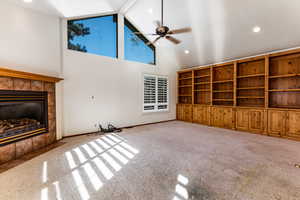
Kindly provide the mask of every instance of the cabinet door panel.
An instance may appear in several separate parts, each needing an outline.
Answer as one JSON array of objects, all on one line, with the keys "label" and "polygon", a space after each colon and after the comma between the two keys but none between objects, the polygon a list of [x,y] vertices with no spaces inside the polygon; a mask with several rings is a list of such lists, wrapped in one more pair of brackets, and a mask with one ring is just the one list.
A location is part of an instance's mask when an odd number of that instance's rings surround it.
[{"label": "cabinet door panel", "polygon": [[238,130],[242,130],[245,131],[249,130],[249,110],[247,109],[237,109],[236,114],[236,127]]},{"label": "cabinet door panel", "polygon": [[224,109],[223,112],[224,110],[223,119],[223,126],[224,128],[233,129],[234,127],[234,116],[233,112],[234,113],[232,108],[222,108]]},{"label": "cabinet door panel", "polygon": [[300,120],[300,112],[294,111],[289,111],[286,123],[286,136],[292,138],[296,139],[300,139],[300,124],[299,126]]},{"label": "cabinet door panel", "polygon": [[205,106],[195,105],[193,108],[193,122],[201,124],[208,125],[210,124],[210,108],[209,106]]},{"label": "cabinet door panel", "polygon": [[193,122],[192,121],[192,105],[184,105],[183,112],[183,121]]},{"label": "cabinet door panel", "polygon": [[285,132],[285,127],[286,115],[286,111],[269,110],[268,113],[268,134],[274,136],[284,136]]},{"label": "cabinet door panel", "polygon": [[249,130],[253,132],[259,133],[263,133],[265,129],[265,114],[264,110],[255,109],[251,109],[249,112]]},{"label": "cabinet door panel", "polygon": [[222,123],[223,113],[221,109],[217,107],[213,107],[212,109],[211,107],[211,122],[212,126],[221,127],[222,127],[223,121]]}]

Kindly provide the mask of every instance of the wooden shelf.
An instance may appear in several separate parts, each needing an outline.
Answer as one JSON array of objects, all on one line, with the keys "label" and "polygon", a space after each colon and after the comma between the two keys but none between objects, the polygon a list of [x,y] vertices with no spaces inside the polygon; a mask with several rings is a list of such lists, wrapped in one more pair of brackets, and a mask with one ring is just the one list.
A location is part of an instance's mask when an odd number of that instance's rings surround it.
[{"label": "wooden shelf", "polygon": [[270,105],[270,108],[276,108],[291,109],[300,109],[300,106],[296,106],[288,105],[290,106],[278,105]]},{"label": "wooden shelf", "polygon": [[269,76],[270,79],[278,78],[282,78],[295,77],[300,75],[300,74],[286,74],[284,75],[279,75]]},{"label": "wooden shelf", "polygon": [[271,92],[300,92],[300,89],[270,89],[272,90],[268,90]]},{"label": "wooden shelf", "polygon": [[211,92],[211,90],[209,89],[203,89],[199,90],[193,90],[196,92]]},{"label": "wooden shelf", "polygon": [[201,78],[210,77],[210,75],[202,75],[198,76],[193,77],[195,78]]},{"label": "wooden shelf", "polygon": [[263,99],[266,97],[262,96],[240,96],[236,98],[240,99]]},{"label": "wooden shelf", "polygon": [[213,99],[213,101],[229,101],[230,102],[235,100],[232,99]]},{"label": "wooden shelf", "polygon": [[250,75],[247,75],[237,76],[237,78],[245,78],[258,77],[265,76],[265,74],[254,74]]},{"label": "wooden shelf", "polygon": [[193,83],[196,85],[204,85],[212,83],[210,82],[202,82],[198,83]]},{"label": "wooden shelf", "polygon": [[237,88],[237,90],[254,90],[261,89],[265,89],[265,87],[246,87],[244,88]]},{"label": "wooden shelf", "polygon": [[232,93],[235,91],[231,90],[215,90],[217,91],[213,91],[213,93]]},{"label": "wooden shelf", "polygon": [[192,77],[189,77],[185,78],[180,78],[177,80],[188,80],[192,79]]},{"label": "wooden shelf", "polygon": [[180,97],[192,97],[192,95],[177,95]]},{"label": "wooden shelf", "polygon": [[180,85],[182,86],[177,86],[181,88],[186,87],[192,87],[192,85]]},{"label": "wooden shelf", "polygon": [[215,81],[212,83],[222,83],[233,82],[233,80],[224,80],[220,81]]}]

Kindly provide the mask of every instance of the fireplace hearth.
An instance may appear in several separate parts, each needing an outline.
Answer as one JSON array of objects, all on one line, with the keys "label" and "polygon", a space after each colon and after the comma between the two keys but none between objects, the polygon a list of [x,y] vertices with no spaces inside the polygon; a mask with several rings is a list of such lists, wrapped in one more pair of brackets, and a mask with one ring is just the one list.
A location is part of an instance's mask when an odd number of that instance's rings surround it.
[{"label": "fireplace hearth", "polygon": [[47,103],[48,93],[46,92],[22,91],[4,90],[0,90],[0,146],[25,139],[31,137],[48,132],[48,107]]}]

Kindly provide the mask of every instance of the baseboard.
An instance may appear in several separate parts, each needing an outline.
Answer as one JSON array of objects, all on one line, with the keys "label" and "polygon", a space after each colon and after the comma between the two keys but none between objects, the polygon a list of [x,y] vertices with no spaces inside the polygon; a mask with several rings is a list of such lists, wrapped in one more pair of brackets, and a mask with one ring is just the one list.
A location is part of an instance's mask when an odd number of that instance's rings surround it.
[{"label": "baseboard", "polygon": [[[133,125],[131,126],[121,127],[121,129],[126,129],[138,127],[143,126],[156,124],[169,122],[176,121],[176,119],[171,119],[173,120],[168,120],[156,122],[141,124]],[[99,133],[101,132],[90,132],[88,133],[84,133],[73,135],[67,136],[63,136],[62,139],[67,138],[75,137],[79,136],[88,135]]]}]

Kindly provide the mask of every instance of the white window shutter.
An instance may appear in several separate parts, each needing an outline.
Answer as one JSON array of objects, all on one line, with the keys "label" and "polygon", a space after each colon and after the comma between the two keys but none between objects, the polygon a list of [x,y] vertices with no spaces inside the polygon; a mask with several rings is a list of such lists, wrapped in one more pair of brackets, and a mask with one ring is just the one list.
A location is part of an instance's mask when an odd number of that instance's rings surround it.
[{"label": "white window shutter", "polygon": [[164,77],[158,77],[157,81],[158,87],[157,93],[158,103],[158,110],[164,110],[168,109],[168,79]]},{"label": "white window shutter", "polygon": [[144,111],[148,111],[155,110],[156,96],[156,78],[155,76],[145,75],[144,78]]},{"label": "white window shutter", "polygon": [[166,77],[162,77],[151,75],[144,75],[144,98],[143,111],[146,112],[163,111],[168,110],[168,82],[168,78]]}]

